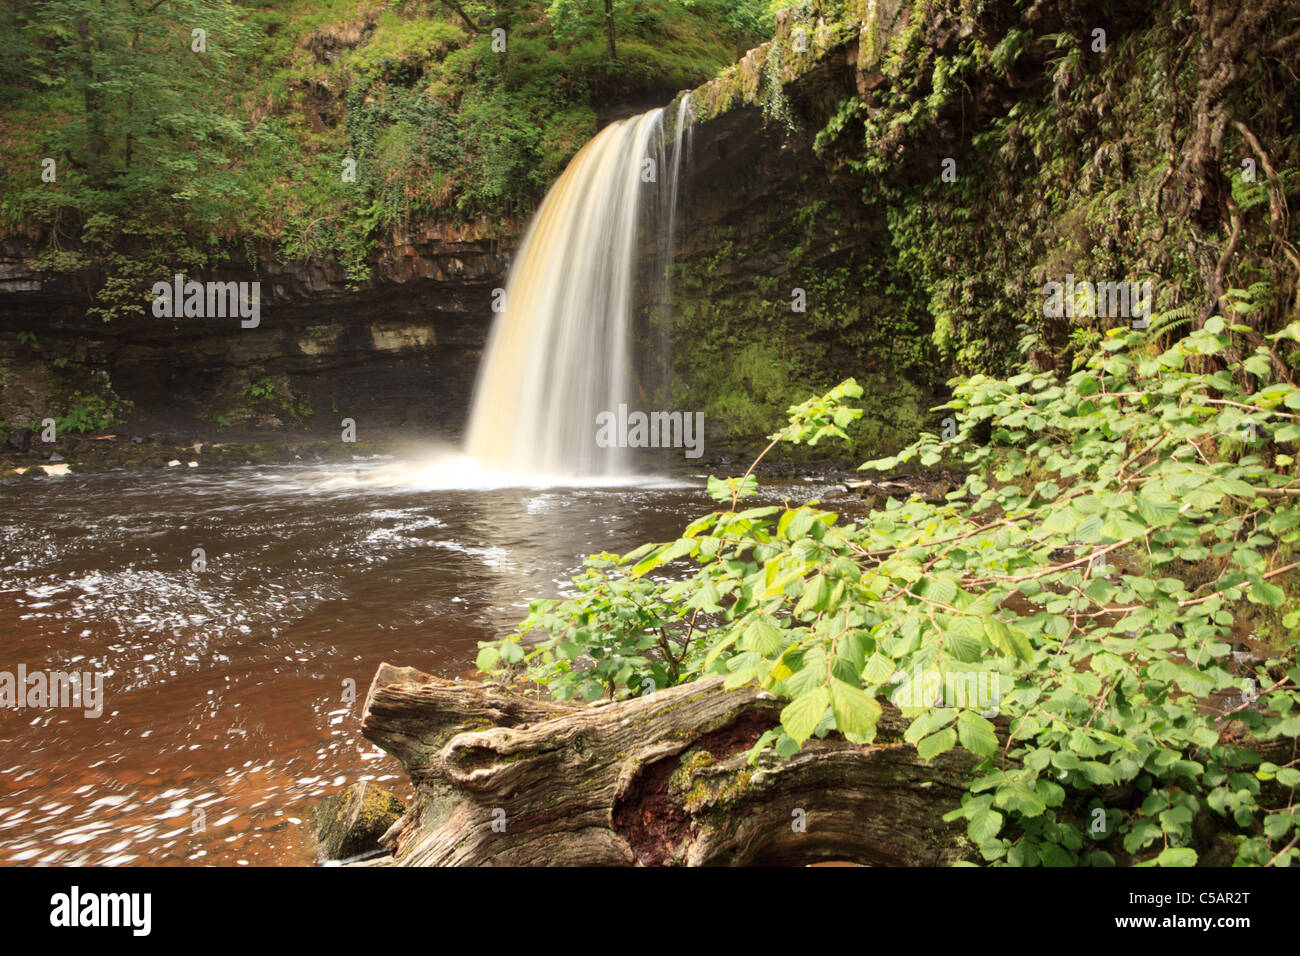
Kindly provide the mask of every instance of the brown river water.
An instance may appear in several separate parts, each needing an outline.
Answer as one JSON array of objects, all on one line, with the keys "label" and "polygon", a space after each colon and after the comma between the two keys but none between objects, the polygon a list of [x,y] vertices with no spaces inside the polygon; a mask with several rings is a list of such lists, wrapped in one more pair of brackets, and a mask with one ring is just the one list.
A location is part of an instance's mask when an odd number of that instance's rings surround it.
[{"label": "brown river water", "polygon": [[[452,488],[445,475],[378,459],[337,465],[200,468],[0,481],[0,671],[97,671],[103,675],[103,714],[93,718],[72,707],[0,709],[0,864],[289,865],[311,863],[311,805],[357,780],[376,780],[408,798],[409,784],[396,761],[359,736],[359,715],[376,665],[386,660],[443,676],[473,677],[477,642],[511,631],[531,598],[557,596],[588,553],[675,538],[687,520],[713,509],[700,480],[606,487],[502,487]],[[800,482],[797,497],[814,497],[821,487]],[[206,568],[193,570],[195,548],[203,548]]]}]

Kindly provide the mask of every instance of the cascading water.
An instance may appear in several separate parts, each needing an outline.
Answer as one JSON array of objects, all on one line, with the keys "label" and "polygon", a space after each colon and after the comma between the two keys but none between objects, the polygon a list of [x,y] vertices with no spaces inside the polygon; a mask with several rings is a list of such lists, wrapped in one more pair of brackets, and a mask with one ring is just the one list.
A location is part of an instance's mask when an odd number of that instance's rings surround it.
[{"label": "cascading water", "polygon": [[668,229],[661,248],[670,256],[683,146],[690,123],[687,98],[679,106],[671,158],[666,156],[663,109],[610,124],[577,154],[544,199],[526,233],[506,282],[504,311],[493,328],[475,389],[466,450],[485,469],[521,475],[575,477],[625,474],[628,465],[622,449],[597,445],[596,415],[630,401],[634,299],[642,231],[648,226]]}]

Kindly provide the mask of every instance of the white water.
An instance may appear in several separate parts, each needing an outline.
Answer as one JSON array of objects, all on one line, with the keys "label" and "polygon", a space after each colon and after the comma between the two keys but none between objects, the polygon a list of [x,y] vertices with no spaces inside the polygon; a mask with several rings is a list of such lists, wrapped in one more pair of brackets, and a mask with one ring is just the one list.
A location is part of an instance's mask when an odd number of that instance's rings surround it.
[{"label": "white water", "polygon": [[580,487],[587,488],[637,487],[652,488],[687,487],[691,482],[661,477],[629,474],[580,477],[556,474],[511,472],[489,469],[464,453],[441,449],[418,461],[407,460],[373,463],[350,470],[334,469],[309,469],[301,479],[294,477],[280,479],[284,485],[299,484],[314,492],[321,492],[387,489],[406,492],[413,491],[488,490],[512,488],[539,489]]},{"label": "white water", "polygon": [[666,155],[662,108],[608,126],[575,156],[543,201],[525,235],[507,279],[504,311],[493,327],[475,390],[465,451],[484,473],[525,477],[524,483],[628,476],[628,460],[623,450],[598,446],[596,416],[626,403],[635,407],[631,353],[633,305],[643,227],[668,228],[662,247],[670,257],[685,131],[690,125],[687,99],[679,107],[671,158]]}]

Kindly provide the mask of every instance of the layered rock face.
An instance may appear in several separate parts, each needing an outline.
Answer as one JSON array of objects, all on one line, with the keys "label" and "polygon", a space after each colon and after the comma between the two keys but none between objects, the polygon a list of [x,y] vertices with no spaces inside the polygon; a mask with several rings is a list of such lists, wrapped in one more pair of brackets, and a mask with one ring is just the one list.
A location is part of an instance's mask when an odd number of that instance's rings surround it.
[{"label": "layered rock face", "polygon": [[1297,0],[1274,0],[1244,8],[1227,0],[1099,3],[1094,0],[976,6],[948,0],[848,0],[794,5],[778,14],[776,36],[695,92],[697,159],[675,334],[675,366],[712,418],[726,420],[748,447],[792,404],[852,373],[867,387],[855,454],[887,453],[941,423],[924,399],[955,373],[1011,373],[1024,360],[1065,372],[1127,316],[1099,306],[1063,318],[1043,305],[1050,283],[1151,283],[1153,316],[1199,324],[1233,298],[1246,301],[1252,329],[1261,335],[1281,327],[1300,299],[1296,262],[1295,187],[1279,172],[1300,158],[1300,132],[1284,91],[1295,88]]},{"label": "layered rock face", "polygon": [[514,235],[486,236],[431,227],[404,242],[381,245],[369,281],[352,288],[337,263],[280,262],[268,255],[255,264],[185,280],[259,283],[260,305],[257,327],[237,316],[159,318],[147,302],[140,314],[106,323],[86,313],[97,278],[91,274],[42,274],[34,270],[32,250],[11,242],[0,259],[0,417],[13,429],[60,415],[91,391],[120,401],[126,415],[177,427],[204,422],[257,428],[334,429],[342,415],[356,419],[359,428],[402,429],[453,436],[462,425],[491,315],[492,289],[503,285]]}]

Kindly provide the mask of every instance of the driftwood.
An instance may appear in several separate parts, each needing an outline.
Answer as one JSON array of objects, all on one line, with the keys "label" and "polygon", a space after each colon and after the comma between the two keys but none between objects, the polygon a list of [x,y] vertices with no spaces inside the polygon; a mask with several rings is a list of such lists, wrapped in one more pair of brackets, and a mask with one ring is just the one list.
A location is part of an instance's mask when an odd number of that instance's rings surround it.
[{"label": "driftwood", "polygon": [[867,501],[871,507],[883,507],[887,500],[892,499],[904,501],[914,496],[918,496],[927,503],[940,504],[947,502],[947,495],[961,487],[964,477],[954,472],[933,470],[900,477],[864,478],[848,478],[841,480],[840,485],[847,491]]},{"label": "driftwood", "polygon": [[941,816],[958,805],[971,757],[958,749],[926,762],[901,737],[907,721],[887,706],[874,744],[859,747],[836,735],[811,740],[790,760],[768,755],[751,767],[746,753],[765,730],[776,725],[781,703],[751,688],[726,691],[717,677],[627,701],[577,705],[531,699],[498,685],[449,681],[385,664],[376,673],[364,708],[363,735],[401,760],[417,791],[409,810],[382,838],[396,865],[787,865],[837,859],[871,865],[943,865],[975,856],[961,821],[947,825]]}]

